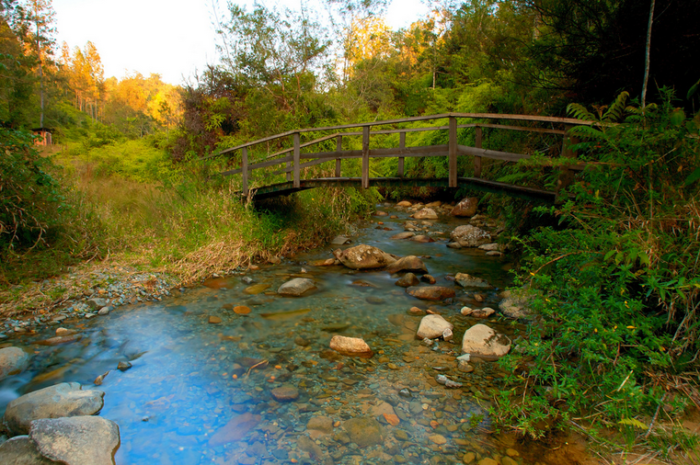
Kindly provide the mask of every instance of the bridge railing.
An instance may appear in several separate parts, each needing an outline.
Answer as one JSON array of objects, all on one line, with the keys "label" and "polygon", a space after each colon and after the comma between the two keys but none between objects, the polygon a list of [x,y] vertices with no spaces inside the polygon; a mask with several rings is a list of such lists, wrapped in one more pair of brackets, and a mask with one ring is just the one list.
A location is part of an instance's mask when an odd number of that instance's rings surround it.
[{"label": "bridge railing", "polygon": [[[222,156],[231,156],[240,151],[241,155],[241,168],[220,172],[222,176],[241,174],[242,193],[248,196],[250,176],[253,170],[283,165],[280,169],[269,174],[274,175],[285,174],[288,182],[292,182],[295,189],[301,186],[301,170],[310,167],[335,160],[335,178],[341,178],[341,164],[344,159],[361,159],[361,186],[368,189],[370,183],[370,158],[398,157],[398,177],[404,177],[404,160],[409,157],[449,157],[449,187],[458,187],[457,156],[472,156],[474,177],[481,178],[482,158],[512,162],[531,157],[530,155],[483,149],[483,128],[499,129],[513,131],[523,131],[562,136],[562,156],[572,158],[576,157],[570,148],[573,141],[567,130],[576,125],[592,125],[596,123],[569,118],[523,115],[479,113],[448,113],[443,114],[325,127],[301,129],[278,134],[222,150],[199,160],[204,160]],[[414,147],[406,147],[406,133],[447,130],[449,135],[448,144]],[[250,148],[287,138],[292,138],[291,147],[269,154],[261,161],[250,164]],[[458,119],[501,120],[557,125],[562,129],[484,123],[458,124]],[[386,135],[399,133],[399,147],[376,149],[370,149],[370,139],[372,135]],[[386,129],[371,131],[373,127],[439,120],[448,119],[448,126],[430,126],[414,128]],[[475,128],[475,146],[471,147],[458,144],[457,130],[463,128]],[[302,149],[336,139],[336,150],[302,153]],[[558,190],[571,181],[574,170],[583,169],[582,165],[572,161],[559,182]],[[362,136],[361,150],[343,150],[343,138]],[[301,133],[336,131],[332,134],[301,144]],[[360,127],[360,132],[345,132]]]}]

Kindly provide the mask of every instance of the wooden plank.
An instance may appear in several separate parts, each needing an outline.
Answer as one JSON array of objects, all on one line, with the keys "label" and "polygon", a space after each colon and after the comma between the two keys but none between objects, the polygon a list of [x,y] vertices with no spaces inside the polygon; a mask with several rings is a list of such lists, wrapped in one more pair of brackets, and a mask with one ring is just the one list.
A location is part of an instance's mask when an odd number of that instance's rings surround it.
[{"label": "wooden plank", "polygon": [[457,123],[456,118],[450,116],[449,123],[449,143],[448,154],[449,176],[449,188],[456,188],[458,183],[457,162]]},{"label": "wooden plank", "polygon": [[[399,178],[403,178],[404,176],[404,163],[405,157],[401,156],[398,159],[398,170],[397,174]],[[399,148],[402,152],[405,148],[406,144],[406,132],[401,132],[400,135],[400,141]]]},{"label": "wooden plank", "polygon": [[242,150],[242,161],[241,165],[242,173],[242,191],[245,196],[247,196],[249,191],[248,188],[248,174],[249,176],[248,167],[248,151],[245,146]]},{"label": "wooden plank", "polygon": [[[331,160],[324,159],[320,159],[322,160],[314,160],[309,162],[301,163],[299,168],[303,169],[325,163],[329,162]],[[284,169],[280,170],[270,173],[270,176],[273,176],[281,174],[288,173],[294,169],[292,168],[287,168],[289,169]]]},{"label": "wooden plank", "polygon": [[544,128],[537,128],[521,126],[516,126],[493,124],[479,124],[477,125],[463,125],[469,127],[480,127],[498,129],[510,130],[517,131],[532,132],[548,134],[553,134],[560,135],[565,134],[565,130],[552,129]]},{"label": "wooden plank", "polygon": [[[310,141],[300,145],[300,148],[304,148],[315,145],[322,142],[335,138],[339,134],[334,134]],[[271,159],[284,154],[293,152],[294,148],[290,147],[267,156],[266,159]]]},{"label": "wooden plank", "polygon": [[363,129],[362,154],[362,188],[365,189],[369,188],[369,158],[370,130],[370,126],[364,126]]},{"label": "wooden plank", "polygon": [[519,154],[513,153],[490,150],[459,145],[458,150],[461,155],[479,156],[485,158],[507,161],[514,162],[524,158],[530,158],[530,155]]},{"label": "wooden plank", "polygon": [[[341,158],[336,158],[335,169],[335,177],[339,178],[340,176],[341,178]],[[342,135],[337,135],[336,151],[339,153],[342,151]]]},{"label": "wooden plank", "polygon": [[[482,164],[482,160],[481,156],[474,156],[473,164],[474,170],[474,178],[481,178]],[[481,149],[482,147],[482,128],[477,126],[475,130],[475,147]]]},{"label": "wooden plank", "polygon": [[[511,120],[537,122],[553,123],[558,124],[581,125],[592,125],[596,122],[563,117],[551,117],[532,115],[501,114],[485,113],[450,113],[449,116],[453,116],[459,118],[484,119],[507,120]],[[372,124],[382,124],[381,122]]]},{"label": "wooden plank", "polygon": [[293,168],[294,172],[293,174],[294,178],[293,180],[295,189],[300,187],[300,135],[298,132],[293,134],[294,151],[293,152]]}]

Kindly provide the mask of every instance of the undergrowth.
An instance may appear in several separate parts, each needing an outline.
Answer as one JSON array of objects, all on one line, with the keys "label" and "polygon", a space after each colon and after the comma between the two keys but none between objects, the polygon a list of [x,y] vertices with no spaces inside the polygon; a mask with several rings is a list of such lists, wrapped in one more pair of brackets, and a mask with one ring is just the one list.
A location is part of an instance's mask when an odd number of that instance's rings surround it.
[{"label": "undergrowth", "polygon": [[500,362],[511,374],[509,388],[495,394],[494,414],[500,426],[538,439],[554,429],[584,425],[593,438],[601,428],[616,430],[620,435],[612,442],[628,450],[639,446],[657,449],[665,457],[676,448],[691,448],[698,440],[675,429],[671,435],[668,430],[687,409],[700,407],[698,359],[699,353],[700,307],[700,203],[697,180],[700,167],[700,117],[691,118],[673,106],[673,95],[666,90],[662,106],[627,106],[627,94],[622,94],[611,107],[599,108],[597,115],[578,105],[570,105],[570,112],[579,118],[599,121],[596,127],[581,126],[574,131],[581,140],[574,147],[584,160],[599,164],[581,174],[580,179],[571,189],[571,199],[559,207],[539,207],[539,213],[557,216],[559,225],[540,228],[527,237],[518,238],[525,251],[519,282],[529,295],[534,319],[516,340],[514,353]]}]

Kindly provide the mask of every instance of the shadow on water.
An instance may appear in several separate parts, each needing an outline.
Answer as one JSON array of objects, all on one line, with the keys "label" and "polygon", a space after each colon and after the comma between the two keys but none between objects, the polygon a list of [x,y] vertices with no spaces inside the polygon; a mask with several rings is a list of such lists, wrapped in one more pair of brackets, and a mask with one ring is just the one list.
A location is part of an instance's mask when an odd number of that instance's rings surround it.
[{"label": "shadow on water", "polygon": [[[472,293],[459,289],[455,302],[438,304],[419,301],[407,295],[386,271],[357,272],[339,266],[317,267],[309,263],[330,257],[329,248],[295,257],[295,261],[249,273],[254,282],[246,285],[235,275],[193,289],[159,303],[120,308],[99,319],[63,322],[63,326],[80,330],[80,340],[59,346],[41,346],[33,343],[51,336],[48,332],[15,342],[36,352],[30,370],[0,383],[0,409],[18,395],[68,380],[90,386],[98,375],[107,373],[100,388],[106,392],[102,416],[118,423],[122,441],[115,460],[119,464],[434,463],[460,462],[471,452],[476,459],[507,455],[482,432],[489,427],[486,402],[480,399],[503,375],[495,364],[479,363],[471,374],[458,372],[455,357],[461,354],[461,334],[478,320],[459,315],[462,305],[474,305]],[[376,220],[362,229],[353,244],[366,243],[397,255],[421,255],[439,285],[455,287],[449,276],[462,271],[488,279],[496,288],[486,291],[483,306],[497,307],[497,293],[508,284],[507,263],[478,250],[455,250],[445,247],[445,240],[424,244],[389,239],[402,230],[409,213],[391,211],[399,216],[377,229]],[[407,312],[412,306],[435,309],[455,324],[456,341],[435,343],[429,347],[414,338],[421,317]],[[372,358],[346,357],[328,349],[333,334],[362,337],[375,352]],[[314,278],[318,288],[302,298],[281,297],[274,291],[290,277]],[[448,223],[433,222],[428,231],[446,233],[467,220],[450,219]],[[460,389],[447,389],[434,379],[441,372],[464,384]],[[492,319],[488,324],[511,335],[514,323]],[[129,361],[133,367],[123,372],[115,369],[120,361]]]}]

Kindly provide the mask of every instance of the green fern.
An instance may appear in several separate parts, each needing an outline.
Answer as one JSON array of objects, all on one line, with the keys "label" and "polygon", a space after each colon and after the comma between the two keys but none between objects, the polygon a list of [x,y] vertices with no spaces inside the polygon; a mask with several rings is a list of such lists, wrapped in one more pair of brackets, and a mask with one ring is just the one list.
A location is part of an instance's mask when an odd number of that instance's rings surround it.
[{"label": "green fern", "polygon": [[582,120],[588,120],[590,121],[598,119],[582,105],[577,103],[572,103],[567,106],[567,112],[575,118]]},{"label": "green fern", "polygon": [[647,425],[636,419],[632,418],[623,418],[617,423],[621,425],[632,426],[636,428],[641,430],[645,430],[647,429]]}]

